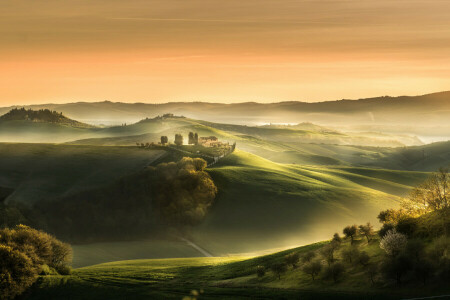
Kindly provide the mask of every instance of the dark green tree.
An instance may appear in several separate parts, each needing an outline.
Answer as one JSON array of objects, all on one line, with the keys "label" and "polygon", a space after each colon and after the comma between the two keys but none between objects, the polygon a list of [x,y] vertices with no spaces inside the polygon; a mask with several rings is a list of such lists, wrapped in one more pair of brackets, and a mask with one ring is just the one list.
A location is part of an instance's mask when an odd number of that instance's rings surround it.
[{"label": "dark green tree", "polygon": [[356,236],[358,228],[356,225],[350,225],[352,226],[347,226],[343,229],[343,233],[347,238],[351,238],[351,244],[355,243],[354,242],[354,237]]}]

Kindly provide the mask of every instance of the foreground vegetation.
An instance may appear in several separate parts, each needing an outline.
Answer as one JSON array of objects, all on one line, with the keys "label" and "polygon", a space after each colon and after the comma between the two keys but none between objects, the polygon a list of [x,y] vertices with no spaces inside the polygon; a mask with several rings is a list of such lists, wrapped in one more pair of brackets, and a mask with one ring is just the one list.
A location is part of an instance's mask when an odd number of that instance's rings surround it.
[{"label": "foreground vegetation", "polygon": [[[378,217],[384,225],[377,234],[370,223],[346,226],[342,229],[343,237],[336,232],[331,240],[264,256],[248,259],[236,257],[122,261],[77,269],[71,277],[63,279],[59,276],[45,277],[30,291],[30,299],[63,298],[70,296],[75,298],[92,299],[103,297],[118,299],[131,296],[136,299],[153,298],[175,299],[184,296],[194,298],[264,298],[347,299],[395,299],[420,296],[447,295],[450,291],[447,284],[450,279],[450,238],[448,234],[450,228],[448,190],[449,179],[447,170],[442,169],[412,191],[399,210],[382,211]],[[419,193],[421,201],[417,201]]]},{"label": "foreground vegetation", "polygon": [[44,276],[52,274],[65,275],[70,274],[71,270],[69,265],[72,259],[72,250],[70,246],[45,233],[23,225],[19,225],[12,229],[4,228],[0,230],[0,299],[9,299],[21,294],[36,281],[39,273]]}]

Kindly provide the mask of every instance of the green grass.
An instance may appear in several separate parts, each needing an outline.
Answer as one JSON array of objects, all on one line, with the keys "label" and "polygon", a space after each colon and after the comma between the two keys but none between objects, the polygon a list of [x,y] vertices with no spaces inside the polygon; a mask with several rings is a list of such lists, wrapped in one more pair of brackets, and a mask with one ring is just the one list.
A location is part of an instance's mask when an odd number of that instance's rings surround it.
[{"label": "green grass", "polygon": [[[422,295],[436,295],[448,293],[448,289],[431,284],[427,287],[407,284],[402,287],[381,284],[378,278],[375,285],[371,284],[363,266],[356,263],[345,262],[341,255],[342,251],[349,246],[350,242],[346,239],[335,254],[335,258],[345,264],[345,272],[337,283],[320,275],[314,281],[299,268],[288,267],[288,271],[279,278],[269,270],[263,278],[256,277],[255,267],[261,265],[268,269],[271,264],[284,261],[284,256],[289,253],[298,252],[300,256],[309,251],[317,252],[326,242],[317,243],[268,255],[251,258],[241,257],[192,258],[174,259],[132,260],[114,262],[75,269],[71,276],[43,276],[28,294],[27,299],[54,299],[58,298],[83,299],[179,299],[189,295],[193,290],[201,291],[200,299],[309,299],[397,299],[415,297]],[[365,238],[358,238],[355,242],[356,247],[369,254],[371,263],[378,263],[383,257],[378,238],[374,238],[369,244]],[[325,268],[326,263],[321,261]]]},{"label": "green grass", "polygon": [[146,240],[143,240],[116,242],[109,242],[73,245],[74,256],[73,265],[75,267],[82,267],[101,263],[124,260],[141,259],[171,258],[176,257],[198,257],[201,253],[189,246],[184,242],[175,240],[151,239]]},{"label": "green grass", "polygon": [[54,197],[65,196],[81,191],[94,188],[111,183],[123,176],[134,173],[149,165],[156,159],[165,153],[160,150],[144,150],[133,147],[89,146],[73,145],[39,144],[16,144],[0,143],[0,186],[16,190],[8,197],[7,201],[17,201],[29,203],[43,199],[50,199]]},{"label": "green grass", "polygon": [[327,238],[338,228],[342,228],[346,225],[355,223],[360,224],[368,221],[378,224],[376,217],[381,210],[398,206],[400,196],[406,195],[412,185],[424,179],[428,173],[381,170],[372,170],[365,168],[358,168],[307,166],[278,164],[246,152],[238,150],[208,170],[218,187],[219,193],[204,222],[193,230],[193,237],[201,246],[216,255],[253,252],[274,247],[286,248],[293,245],[304,244]]}]

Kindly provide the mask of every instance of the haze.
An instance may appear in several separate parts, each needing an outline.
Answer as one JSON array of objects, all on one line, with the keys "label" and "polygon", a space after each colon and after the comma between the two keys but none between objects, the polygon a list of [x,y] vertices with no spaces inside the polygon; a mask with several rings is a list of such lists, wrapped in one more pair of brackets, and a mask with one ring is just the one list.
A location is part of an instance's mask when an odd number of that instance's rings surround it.
[{"label": "haze", "polygon": [[316,101],[345,98],[357,98],[384,95],[412,95],[447,90],[450,83],[450,3],[446,1],[285,1],[234,1],[185,1],[165,0],[161,1],[135,0],[45,1],[3,1],[0,15],[0,106],[36,103],[107,100],[129,102],[208,101],[213,102],[236,102],[249,101],[270,102],[288,100]]}]

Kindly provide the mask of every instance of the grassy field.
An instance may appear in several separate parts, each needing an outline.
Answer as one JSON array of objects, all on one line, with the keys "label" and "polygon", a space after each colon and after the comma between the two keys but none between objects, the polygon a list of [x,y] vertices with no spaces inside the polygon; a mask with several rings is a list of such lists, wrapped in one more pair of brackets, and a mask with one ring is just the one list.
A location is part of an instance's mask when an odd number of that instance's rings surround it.
[{"label": "grassy field", "polygon": [[77,268],[101,263],[124,260],[141,259],[171,258],[176,257],[198,257],[201,253],[188,245],[185,242],[173,239],[172,240],[164,239],[153,239],[149,240],[141,240],[117,242],[108,242],[87,244],[75,245],[73,247],[74,255],[73,266]]},{"label": "grassy field", "polygon": [[149,165],[156,159],[163,155],[165,151],[157,150],[152,151],[139,149],[135,147],[112,147],[72,145],[40,144],[18,144],[0,143],[0,186],[15,189],[14,193],[9,196],[7,201],[33,202],[42,199],[46,199],[68,195],[111,183],[123,176],[134,173]]},{"label": "grassy field", "polygon": [[427,173],[360,168],[308,166],[278,164],[246,152],[238,150],[213,167],[209,171],[219,189],[219,193],[204,222],[193,230],[193,239],[204,248],[216,255],[253,252],[264,249],[283,248],[309,243],[324,239],[333,233],[334,228],[339,228],[349,224],[371,222],[376,225],[378,224],[376,217],[381,210],[392,207],[397,207],[400,197],[406,195],[410,188],[427,177]]},{"label": "grassy field", "polygon": [[[200,293],[200,299],[330,299],[402,299],[420,296],[441,295],[449,291],[441,286],[414,286],[407,284],[401,287],[382,284],[377,279],[373,286],[361,265],[347,263],[343,275],[336,284],[330,279],[320,276],[314,281],[299,268],[288,267],[288,271],[279,278],[269,270],[262,278],[257,278],[255,270],[257,265],[268,266],[274,263],[283,262],[285,254],[297,252],[301,255],[310,251],[317,251],[327,242],[321,242],[268,255],[251,258],[241,257],[192,258],[174,259],[134,260],[113,262],[75,269],[71,276],[46,276],[41,278],[28,294],[28,299],[180,299],[191,294],[194,290]],[[372,263],[380,262],[382,254],[377,237],[368,244],[365,238],[356,239],[356,247],[367,252]],[[347,239],[336,253],[336,260],[343,261],[341,251],[350,245]]]}]

